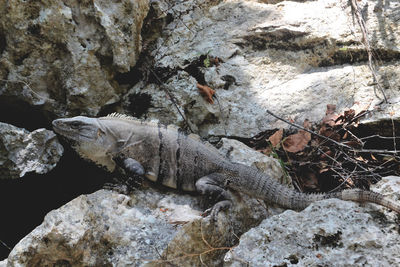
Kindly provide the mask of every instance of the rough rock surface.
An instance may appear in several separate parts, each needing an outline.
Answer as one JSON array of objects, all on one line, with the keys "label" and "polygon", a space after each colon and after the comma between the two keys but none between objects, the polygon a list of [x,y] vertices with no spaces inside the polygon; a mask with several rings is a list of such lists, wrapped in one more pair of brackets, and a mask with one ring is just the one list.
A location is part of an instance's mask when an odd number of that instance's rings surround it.
[{"label": "rough rock surface", "polygon": [[40,129],[30,132],[24,129],[0,122],[0,178],[5,179],[22,177],[29,172],[35,172],[39,174],[44,174],[54,168],[61,157],[64,151],[55,134],[51,131],[44,129]]},{"label": "rough rock surface", "polygon": [[[400,252],[398,219],[394,215],[386,216],[389,212],[380,207],[368,203],[363,207],[353,202],[330,199],[311,204],[308,208],[300,212],[288,211],[265,220],[257,227],[250,230],[241,237],[239,245],[225,255],[225,266],[246,266],[247,262],[251,266],[399,266],[400,260],[398,256]],[[393,199],[399,199],[400,193],[400,177],[389,177],[382,180],[373,190],[385,194]]]},{"label": "rough rock surface", "polygon": [[250,167],[251,166],[255,167],[260,170],[267,173],[279,181],[284,184],[291,185],[291,181],[286,180],[281,166],[278,160],[267,156],[257,151],[249,149],[249,147],[239,141],[233,139],[223,138],[221,140],[221,147],[219,147],[219,151],[230,160],[230,161],[248,165],[251,163]]},{"label": "rough rock surface", "polygon": [[[227,135],[248,137],[273,127],[287,127],[287,125],[266,114],[266,108],[285,118],[290,118],[301,124],[306,117],[315,123],[325,115],[326,104],[336,104],[338,111],[355,106],[362,109],[370,109],[382,99],[381,92],[377,91],[379,98],[375,95],[371,74],[368,68],[366,51],[360,43],[361,35],[359,27],[353,19],[348,1],[327,0],[313,1],[286,1],[275,4],[266,4],[271,1],[246,1],[240,0],[199,2],[192,1],[177,2],[173,5],[153,5],[162,14],[169,14],[175,18],[167,27],[153,52],[156,68],[163,70],[169,90],[174,94],[189,120],[197,127],[202,135]],[[380,80],[392,104],[384,106],[381,111],[372,112],[372,120],[388,118],[390,114],[395,119],[400,117],[398,99],[400,92],[398,85],[400,57],[400,29],[397,21],[399,17],[399,3],[395,1],[385,4],[378,1],[357,1],[365,17],[372,45],[376,50],[379,60]],[[183,122],[170,101],[165,101],[165,93],[152,84],[137,84],[128,94],[143,92],[152,97],[146,117],[161,118],[170,123]],[[198,96],[196,82],[205,83],[216,90],[221,106],[210,104]],[[219,65],[203,63],[207,57],[219,57]]]},{"label": "rough rock surface", "polygon": [[33,106],[39,106],[48,111],[59,116],[70,113],[84,113],[92,115],[96,115],[102,106],[118,101],[122,92],[117,83],[113,79],[118,72],[127,72],[135,65],[141,50],[141,38],[140,33],[143,21],[148,11],[149,0],[126,0],[114,2],[100,0],[90,1],[53,1],[49,2],[12,0],[0,6],[0,96],[7,99],[20,100]]},{"label": "rough rock surface", "polygon": [[[199,197],[191,196],[169,192],[160,192],[150,188],[136,190],[128,196],[103,189],[90,195],[80,196],[57,210],[50,212],[45,218],[43,223],[16,245],[8,259],[9,266],[20,264],[25,265],[81,264],[90,266],[112,264],[122,266],[130,265],[137,266],[145,264],[156,266],[164,262],[168,262],[179,265],[186,264],[199,265],[202,261],[210,265],[221,264],[227,246],[234,246],[241,234],[256,225],[269,215],[281,212],[279,208],[268,208],[261,202],[246,196],[234,195],[238,199],[228,213],[220,213],[217,222],[201,217],[202,209],[198,203]],[[258,165],[269,164],[272,168],[269,174],[278,180],[282,174],[276,161],[250,149],[237,141],[224,139],[220,151],[223,156],[229,152],[232,161]],[[246,162],[243,154],[248,155]],[[210,249],[209,245],[217,249]]]},{"label": "rough rock surface", "polygon": [[[8,266],[50,266],[64,264],[72,266],[82,265],[89,266],[110,266],[114,261],[123,266],[137,266],[147,261],[157,258],[157,252],[162,251],[171,238],[172,234],[176,231],[174,225],[170,224],[163,218],[155,214],[149,207],[156,208],[156,204],[163,195],[152,192],[137,192],[133,198],[106,190],[101,190],[90,195],[84,195],[79,197],[57,210],[51,212],[45,217],[44,222],[26,237],[13,249],[8,258]],[[181,202],[185,201],[183,196]]]},{"label": "rough rock surface", "polygon": [[[369,122],[398,120],[400,116],[399,85],[400,68],[399,1],[357,0],[367,24],[370,40],[378,59],[379,78],[389,99],[389,104],[381,105],[381,109],[373,109],[382,97],[379,91],[375,94],[371,75],[367,65],[367,53],[360,43],[361,33],[351,14],[351,9],[347,0],[288,1],[274,0],[237,0],[215,1],[183,0],[161,1],[156,0],[88,1],[26,1],[10,0],[4,5],[0,5],[0,112],[11,106],[18,110],[20,102],[38,109],[50,123],[50,118],[80,114],[93,115],[116,109],[121,112],[166,123],[183,124],[182,119],[172,103],[153,77],[140,77],[137,69],[133,69],[141,49],[141,29],[151,1],[154,21],[164,21],[166,27],[159,29],[160,24],[147,25],[147,36],[160,36],[154,45],[148,39],[146,53],[156,63],[145,61],[141,63],[160,75],[191,124],[192,129],[204,136],[217,136],[250,137],[264,130],[288,126],[266,114],[266,108],[285,118],[301,123],[306,118],[316,122],[324,116],[326,104],[336,104],[338,112],[351,106],[375,110],[364,120]],[[266,210],[258,201],[244,196],[230,213],[220,213],[217,225],[198,218],[197,198],[146,190],[128,197],[107,191],[102,191],[76,199],[73,203],[85,209],[85,214],[76,206],[67,204],[63,209],[70,209],[72,213],[56,211],[48,215],[44,224],[23,240],[11,254],[9,264],[20,262],[46,263],[47,258],[58,265],[86,261],[88,265],[119,262],[141,264],[143,259],[157,259],[159,253],[168,261],[178,265],[184,265],[190,257],[191,265],[201,265],[202,261],[210,265],[220,264],[227,247],[237,242],[235,235],[246,231],[270,214],[278,213],[276,209]],[[354,211],[353,217],[336,207],[337,201],[332,200],[316,204],[306,211],[316,218],[332,216],[319,212],[321,216],[311,212],[319,205],[341,211],[345,218],[362,226],[388,232],[389,236],[375,235],[389,242],[395,238],[390,226],[397,217],[384,211],[388,219],[377,223],[373,213],[364,214],[365,210],[376,210],[375,206],[360,207],[346,201],[345,206]],[[196,86],[198,82],[216,89],[218,100],[212,105],[201,97]],[[319,232],[321,243],[329,241],[339,228],[344,232],[339,237],[344,239],[346,229],[343,223],[334,228],[325,228],[328,238]],[[223,149],[234,162],[237,154],[230,146],[242,149],[238,142],[223,140]],[[45,247],[64,244],[58,258],[56,254],[49,255]],[[348,248],[368,254],[361,261],[369,261],[368,251],[358,245]],[[269,161],[260,160],[255,166],[261,169],[270,167]],[[162,240],[156,245],[158,253],[152,248],[150,236]],[[279,216],[296,216],[302,219],[302,213],[287,212]],[[297,258],[283,259],[277,256],[277,262],[295,262]],[[144,239],[136,241],[133,231],[139,231]],[[183,226],[171,229],[171,223],[188,223]],[[44,227],[53,225],[54,219],[61,222],[53,229]],[[138,222],[146,231],[132,226],[132,222]],[[307,219],[311,229],[315,229],[312,218]],[[253,154],[245,154],[248,158],[259,157]],[[378,246],[380,241],[373,239],[372,244]],[[339,251],[330,248],[328,242],[326,251]],[[386,248],[383,244],[379,249],[386,252]],[[271,221],[279,221],[281,217],[275,217]],[[314,234],[304,229],[301,233]],[[242,162],[246,160],[245,156],[237,160]],[[393,127],[380,127],[391,131]],[[64,219],[64,213],[72,216]]]}]

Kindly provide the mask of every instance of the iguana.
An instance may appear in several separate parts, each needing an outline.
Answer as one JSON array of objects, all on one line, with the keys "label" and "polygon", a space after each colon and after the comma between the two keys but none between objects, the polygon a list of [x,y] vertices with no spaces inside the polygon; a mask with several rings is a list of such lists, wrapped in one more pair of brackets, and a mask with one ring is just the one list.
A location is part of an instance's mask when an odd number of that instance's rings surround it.
[{"label": "iguana", "polygon": [[114,113],[105,117],[95,118],[80,116],[54,120],[53,125],[55,132],[71,141],[75,149],[84,159],[88,159],[107,168],[110,172],[114,171],[117,163],[130,174],[144,176],[150,180],[168,187],[186,191],[197,191],[202,194],[214,196],[218,201],[210,212],[215,215],[222,209],[228,208],[231,204],[232,197],[229,188],[246,194],[252,197],[270,201],[288,209],[302,210],[314,201],[331,198],[361,202],[370,202],[378,204],[400,213],[400,205],[375,192],[356,189],[350,189],[339,192],[330,193],[310,194],[301,193],[280,184],[265,173],[260,171],[255,168],[232,162],[220,155],[216,149],[193,134],[187,135],[177,128],[154,123],[143,122],[127,116]]}]

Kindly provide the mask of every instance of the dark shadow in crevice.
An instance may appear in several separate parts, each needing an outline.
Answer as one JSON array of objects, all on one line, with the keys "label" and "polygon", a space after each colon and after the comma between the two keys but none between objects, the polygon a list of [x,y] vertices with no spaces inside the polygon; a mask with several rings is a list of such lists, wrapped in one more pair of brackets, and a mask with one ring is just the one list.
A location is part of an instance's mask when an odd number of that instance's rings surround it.
[{"label": "dark shadow in crevice", "polygon": [[[4,35],[0,33],[0,55],[2,54],[6,47],[7,43],[6,44],[6,39]],[[0,31],[1,33],[1,28]]]},{"label": "dark shadow in crevice", "polygon": [[[54,169],[48,173],[43,175],[29,173],[21,178],[9,180],[0,179],[0,206],[3,216],[0,227],[2,230],[0,236],[0,240],[12,248],[26,235],[43,222],[44,216],[52,210],[60,207],[80,195],[92,193],[102,188],[105,182],[110,182],[110,175],[104,170],[88,162],[83,161],[68,145],[64,145],[65,151],[60,161]],[[5,246],[0,244],[0,259],[6,258],[10,251]]]},{"label": "dark shadow in crevice", "polygon": [[44,110],[39,106],[33,106],[15,97],[5,96],[0,96],[0,122],[8,123],[17,127],[24,128],[31,131],[41,128],[52,129],[51,122],[55,118],[53,114],[49,112]]},{"label": "dark shadow in crevice", "polygon": [[143,115],[147,113],[149,109],[149,108],[153,107],[151,103],[152,99],[151,95],[144,93],[136,93],[138,94],[133,94],[129,95],[129,103],[127,107],[126,107],[129,112],[135,117],[139,118]]},{"label": "dark shadow in crevice", "polygon": [[131,68],[131,70],[125,73],[117,73],[114,78],[115,81],[120,85],[127,85],[131,87],[133,86],[143,78],[142,71],[138,68],[140,67],[134,66],[136,67]]},{"label": "dark shadow in crevice", "polygon": [[199,58],[189,63],[190,62],[185,62],[185,65],[188,64],[187,67],[184,68],[184,70],[188,73],[193,77],[194,77],[199,84],[205,85],[206,83],[203,71],[202,72],[201,68],[206,66],[204,66],[204,62],[207,57],[207,55],[201,55]]}]

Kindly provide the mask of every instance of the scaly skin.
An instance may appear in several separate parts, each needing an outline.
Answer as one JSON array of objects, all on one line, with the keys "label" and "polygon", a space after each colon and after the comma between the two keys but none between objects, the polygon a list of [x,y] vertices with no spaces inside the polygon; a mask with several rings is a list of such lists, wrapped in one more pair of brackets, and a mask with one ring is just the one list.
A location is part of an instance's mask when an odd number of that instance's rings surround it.
[{"label": "scaly skin", "polygon": [[249,195],[249,196],[270,201],[286,208],[297,210],[303,209],[314,201],[331,198],[361,202],[369,202],[378,204],[400,213],[400,206],[378,193],[356,189],[345,190],[341,192],[323,194],[306,194],[298,192],[278,183],[266,174],[246,165],[232,163],[220,155],[216,149],[193,135],[186,135],[174,127],[166,127],[159,124],[141,122],[125,115],[113,114],[106,117],[97,118],[79,117],[60,119],[53,121],[54,130],[72,142],[74,147],[81,156],[107,168],[110,172],[114,170],[116,163],[115,158],[122,159],[123,167],[129,172],[144,175],[149,179],[165,186],[186,191],[198,191],[203,194],[213,194],[221,197],[221,201],[215,205],[216,212],[230,201],[230,193],[224,189],[227,187]]}]

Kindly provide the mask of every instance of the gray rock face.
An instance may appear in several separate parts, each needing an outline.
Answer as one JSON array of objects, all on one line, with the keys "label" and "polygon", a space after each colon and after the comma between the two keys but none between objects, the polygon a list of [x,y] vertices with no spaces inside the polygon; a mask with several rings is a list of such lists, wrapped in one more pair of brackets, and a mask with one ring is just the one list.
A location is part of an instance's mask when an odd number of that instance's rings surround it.
[{"label": "gray rock face", "polygon": [[160,200],[162,195],[154,193],[138,192],[133,199],[104,189],[90,195],[79,197],[57,210],[50,212],[45,218],[44,222],[20,242],[13,250],[8,258],[8,266],[51,266],[59,264],[94,266],[109,266],[116,261],[120,266],[137,266],[147,261],[157,258],[157,252],[162,251],[175,231],[174,226],[158,216],[147,206]]},{"label": "gray rock face", "polygon": [[148,0],[126,0],[114,2],[100,0],[90,1],[53,1],[45,3],[40,1],[30,2],[12,0],[0,6],[0,95],[13,97],[33,105],[43,106],[47,110],[61,116],[65,114],[81,112],[95,116],[102,106],[118,101],[121,90],[116,83],[112,81],[117,71],[126,72],[136,64],[141,48],[141,38],[140,33],[143,21],[148,11]]},{"label": "gray rock face", "polygon": [[[159,192],[150,188],[134,191],[129,197],[111,191],[101,190],[90,195],[80,196],[57,210],[51,212],[45,217],[44,222],[15,246],[8,258],[9,266],[21,266],[65,264],[94,266],[110,264],[116,266],[158,266],[162,263],[170,263],[180,265],[199,265],[202,261],[210,265],[220,265],[226,250],[222,247],[233,246],[238,240],[238,236],[260,222],[270,214],[278,214],[282,209],[268,208],[257,200],[237,194],[235,203],[228,213],[219,213],[217,223],[201,216],[202,210],[199,206],[198,197],[168,192]],[[276,162],[236,141],[224,139],[220,152],[225,156],[229,150],[231,160],[250,164],[269,164],[273,167]],[[276,171],[271,172],[272,176],[279,178],[281,174],[275,165]],[[246,161],[242,154],[248,155]],[[209,245],[219,249],[210,249]]]},{"label": "gray rock face", "polygon": [[[334,199],[330,199],[311,204],[308,208],[300,212],[296,212],[288,210],[281,214],[273,216],[265,220],[257,227],[242,235],[239,245],[230,252],[226,254],[224,266],[246,266],[246,262],[251,266],[393,266],[398,266],[400,262],[399,254],[400,250],[398,228],[395,218],[383,215],[382,208],[368,203],[363,207],[356,203]],[[386,188],[386,192],[395,192],[396,198],[400,197],[399,177],[391,177],[381,181],[375,191],[386,194],[381,188]],[[392,195],[385,194],[395,199]]]},{"label": "gray rock face", "polygon": [[0,178],[5,179],[22,177],[29,172],[35,172],[39,174],[44,174],[54,168],[61,157],[64,151],[55,134],[51,131],[44,129],[39,129],[30,133],[24,129],[0,122]]},{"label": "gray rock face", "polygon": [[218,150],[231,161],[252,166],[262,171],[268,173],[272,177],[284,184],[291,185],[291,181],[288,181],[285,179],[283,171],[278,160],[272,157],[267,156],[257,151],[251,149],[247,146],[239,141],[233,139],[223,138],[221,140],[222,145]]},{"label": "gray rock face", "polygon": [[[376,96],[367,62],[367,55],[364,48],[360,43],[361,35],[358,25],[354,24],[348,1],[322,0],[318,1],[208,1],[199,6],[197,1],[177,2],[169,7],[159,4],[155,7],[176,18],[167,27],[154,52],[156,67],[165,69],[173,73],[166,83],[179,102],[190,122],[196,126],[201,135],[228,135],[246,137],[252,136],[264,130],[287,125],[266,114],[266,108],[285,118],[289,118],[301,124],[306,117],[315,123],[325,115],[326,104],[336,104],[339,112],[345,108],[372,109],[382,96],[378,89]],[[391,103],[380,111],[372,112],[371,120],[375,121],[391,113],[394,119],[399,118],[399,90],[398,86],[400,46],[399,25],[396,21],[399,17],[397,1],[386,5],[373,1],[358,1],[365,17],[372,45],[379,55],[379,78]],[[138,84],[132,91],[145,91],[153,97],[152,104],[146,117],[160,118],[160,111],[165,122],[172,123],[183,122],[174,107],[158,87]],[[221,107],[216,104],[212,105],[199,97],[193,77],[216,90]],[[207,65],[202,61],[206,55],[219,58],[219,65]],[[191,77],[181,72],[188,72]]]}]

